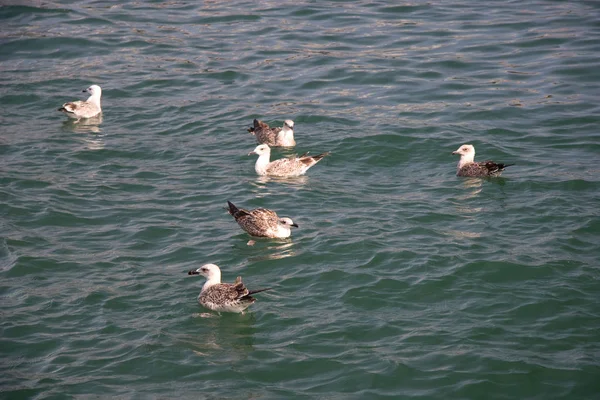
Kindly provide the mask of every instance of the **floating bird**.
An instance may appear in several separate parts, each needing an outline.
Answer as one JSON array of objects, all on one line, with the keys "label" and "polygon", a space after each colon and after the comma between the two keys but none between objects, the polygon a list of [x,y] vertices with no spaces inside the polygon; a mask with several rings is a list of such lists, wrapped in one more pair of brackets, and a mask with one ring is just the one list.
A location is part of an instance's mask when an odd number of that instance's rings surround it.
[{"label": "floating bird", "polygon": [[254,118],[253,124],[254,126],[249,128],[248,131],[255,135],[256,139],[259,144],[266,144],[272,147],[292,147],[296,145],[294,138],[293,128],[295,123],[291,120],[285,120],[283,127],[271,128],[265,123]]},{"label": "floating bird", "polygon": [[272,238],[288,238],[291,234],[291,227],[299,227],[288,217],[279,218],[275,211],[263,208],[259,208],[248,211],[244,209],[240,209],[228,200],[228,211],[234,218],[241,228],[252,236]]},{"label": "floating bird", "polygon": [[272,289],[267,288],[251,291],[245,287],[240,276],[238,276],[233,284],[229,283],[221,283],[221,272],[219,267],[214,264],[206,264],[197,269],[188,271],[188,275],[201,275],[207,278],[198,297],[198,302],[203,306],[211,310],[219,312],[230,312],[241,313],[252,304],[257,300],[250,295]]},{"label": "floating bird", "polygon": [[68,116],[77,119],[86,118],[91,118],[101,113],[101,97],[102,91],[99,85],[92,85],[83,91],[89,93],[90,97],[85,101],[77,101],[64,103],[62,107],[57,110],[63,112]]},{"label": "floating bird", "polygon": [[496,163],[492,161],[474,162],[475,151],[474,146],[469,144],[463,144],[460,148],[451,154],[457,154],[461,156],[457,166],[457,176],[466,177],[499,177],[505,168],[515,164],[510,164]]},{"label": "floating bird", "polygon": [[308,152],[300,156],[295,156],[280,159],[270,162],[270,155],[271,151],[269,146],[265,144],[261,144],[248,154],[256,154],[259,156],[255,165],[255,170],[258,175],[264,175],[284,177],[290,177],[303,175],[308,169],[314,165],[324,157],[331,153],[327,152],[313,156],[307,156]]}]

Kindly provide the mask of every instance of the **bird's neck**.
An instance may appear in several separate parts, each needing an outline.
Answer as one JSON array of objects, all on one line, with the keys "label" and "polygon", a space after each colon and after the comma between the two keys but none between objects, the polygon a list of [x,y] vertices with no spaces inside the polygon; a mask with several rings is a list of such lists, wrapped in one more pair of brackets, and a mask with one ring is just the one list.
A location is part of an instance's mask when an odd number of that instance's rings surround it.
[{"label": "bird's neck", "polygon": [[474,162],[474,155],[470,154],[463,154],[460,159],[458,163],[457,168],[460,169],[464,166],[466,165]]},{"label": "bird's neck", "polygon": [[221,282],[220,276],[214,276],[209,279],[207,279],[202,288],[202,292],[203,292],[212,286],[217,285],[215,284],[220,284]]},{"label": "bird's neck", "polygon": [[256,172],[260,175],[264,175],[266,172],[266,168],[270,161],[270,153],[264,153],[260,155],[259,156],[256,162],[255,167]]},{"label": "bird's neck", "polygon": [[87,100],[87,102],[92,103],[100,107],[100,102],[101,94],[99,93],[93,93]]}]

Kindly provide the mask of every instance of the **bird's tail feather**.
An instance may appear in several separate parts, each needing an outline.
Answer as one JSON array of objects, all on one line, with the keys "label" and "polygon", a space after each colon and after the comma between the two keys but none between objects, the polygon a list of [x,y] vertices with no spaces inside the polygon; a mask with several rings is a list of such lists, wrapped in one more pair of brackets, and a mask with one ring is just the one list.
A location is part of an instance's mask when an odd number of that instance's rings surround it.
[{"label": "bird's tail feather", "polygon": [[235,215],[239,210],[234,204],[229,201],[227,201],[228,205],[229,206],[228,211],[231,215]]},{"label": "bird's tail feather", "polygon": [[273,289],[274,288],[265,288],[261,289],[249,291],[248,295],[250,295],[265,291]]},{"label": "bird's tail feather", "polygon": [[320,160],[326,156],[330,154],[330,152],[325,152],[323,153],[322,153],[312,157],[315,161],[315,162]]}]

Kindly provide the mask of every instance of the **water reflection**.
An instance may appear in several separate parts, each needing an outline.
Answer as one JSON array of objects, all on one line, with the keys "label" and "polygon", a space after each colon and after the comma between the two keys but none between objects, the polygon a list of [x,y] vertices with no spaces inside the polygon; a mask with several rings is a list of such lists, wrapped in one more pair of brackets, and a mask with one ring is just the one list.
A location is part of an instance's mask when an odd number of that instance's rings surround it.
[{"label": "water reflection", "polygon": [[[489,183],[496,184],[503,187],[506,183],[506,178],[494,177],[492,178],[467,178],[462,180],[462,194],[457,197],[458,201],[456,205],[457,211],[462,214],[473,214],[478,213],[484,210],[483,207],[472,207],[465,203],[467,200],[477,198],[482,191],[484,183]],[[504,206],[503,202],[503,198],[500,198],[498,204]]]},{"label": "water reflection", "polygon": [[242,243],[235,245],[237,253],[246,254],[249,262],[256,262],[260,261],[282,259],[296,255],[295,246],[291,238],[278,239],[258,238],[253,238],[249,242],[245,236]]},{"label": "water reflection", "polygon": [[294,244],[290,238],[284,239],[270,240],[268,245],[263,248],[262,254],[253,256],[247,259],[252,262],[268,260],[272,260],[281,259],[297,255],[294,249]]},{"label": "water reflection", "polygon": [[101,134],[102,130],[99,126],[103,121],[102,113],[96,117],[85,119],[69,119],[63,122],[62,129],[65,131],[78,134],[89,134],[79,136],[79,140],[83,143],[83,147],[90,150],[99,150],[104,149],[105,146],[104,135]]},{"label": "water reflection", "polygon": [[460,241],[463,239],[468,239],[477,238],[482,236],[482,233],[478,232],[474,232],[455,230],[449,230],[443,233],[450,236],[451,236],[459,240]]},{"label": "water reflection", "polygon": [[261,189],[261,191],[256,193],[256,197],[267,197],[273,193],[262,191],[262,190],[266,188],[267,183],[272,182],[279,183],[283,183],[290,186],[300,189],[304,187],[308,181],[308,178],[305,174],[300,176],[292,177],[282,177],[260,176],[252,183],[257,189]]},{"label": "water reflection", "polygon": [[104,149],[105,146],[104,135],[96,135],[98,136],[88,137],[83,137],[82,140],[86,149],[93,150],[99,150]]},{"label": "water reflection", "polygon": [[243,314],[204,312],[193,314],[194,322],[200,325],[196,330],[201,330],[202,334],[196,334],[187,335],[180,339],[187,346],[197,355],[202,357],[206,357],[208,362],[215,363],[235,364],[248,358],[249,354],[254,351],[254,335],[257,329],[254,325],[256,320],[251,311],[247,311]]},{"label": "water reflection", "polygon": [[507,179],[503,177],[497,177],[493,178],[487,178],[487,181],[492,182],[490,183],[496,184],[500,186],[505,186]]},{"label": "water reflection", "polygon": [[99,125],[103,122],[103,117],[101,113],[98,116],[90,118],[84,119],[69,119],[63,122],[63,130],[75,133],[93,133],[97,134],[101,132]]},{"label": "water reflection", "polygon": [[483,179],[479,178],[466,178],[461,181],[463,189],[462,191],[463,195],[458,197],[460,201],[461,200],[465,200],[471,198],[477,197],[482,189],[483,183]]}]

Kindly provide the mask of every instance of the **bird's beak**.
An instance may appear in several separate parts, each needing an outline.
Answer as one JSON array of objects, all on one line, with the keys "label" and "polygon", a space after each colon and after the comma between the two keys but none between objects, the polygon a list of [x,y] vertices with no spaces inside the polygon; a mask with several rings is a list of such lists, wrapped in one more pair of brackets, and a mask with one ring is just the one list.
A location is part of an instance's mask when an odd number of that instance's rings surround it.
[{"label": "bird's beak", "polygon": [[291,224],[290,226],[298,228],[298,225],[295,223]]},{"label": "bird's beak", "polygon": [[453,151],[452,154],[455,155],[460,154],[458,151]]},{"label": "bird's beak", "polygon": [[254,151],[252,151],[248,153],[248,156],[258,154]]},{"label": "bird's beak", "polygon": [[196,270],[190,270],[189,272],[188,270],[188,275],[199,275],[200,273]]},{"label": "bird's beak", "polygon": [[82,90],[82,92],[87,92],[87,89],[83,89],[85,90]]}]

